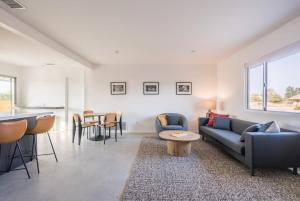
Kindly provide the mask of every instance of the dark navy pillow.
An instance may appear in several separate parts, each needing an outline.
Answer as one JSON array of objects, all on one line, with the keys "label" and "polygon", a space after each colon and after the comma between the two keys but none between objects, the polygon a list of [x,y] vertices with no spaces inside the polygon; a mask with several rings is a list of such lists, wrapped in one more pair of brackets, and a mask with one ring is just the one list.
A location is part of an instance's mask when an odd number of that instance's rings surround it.
[{"label": "dark navy pillow", "polygon": [[245,140],[245,136],[247,132],[256,132],[260,129],[261,125],[259,124],[256,124],[252,125],[245,129],[241,135],[240,140],[242,142],[246,141]]},{"label": "dark navy pillow", "polygon": [[260,124],[260,127],[257,132],[266,132],[267,129],[272,125],[273,121],[269,122],[265,124]]},{"label": "dark navy pillow", "polygon": [[229,118],[225,117],[215,117],[214,120],[213,128],[227,130],[231,130],[231,120]]}]

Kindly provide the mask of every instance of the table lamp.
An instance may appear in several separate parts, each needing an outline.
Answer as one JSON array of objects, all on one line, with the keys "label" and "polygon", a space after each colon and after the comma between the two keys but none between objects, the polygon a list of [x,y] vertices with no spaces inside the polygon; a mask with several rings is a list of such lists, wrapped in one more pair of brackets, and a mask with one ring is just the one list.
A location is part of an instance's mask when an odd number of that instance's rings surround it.
[{"label": "table lamp", "polygon": [[216,101],[214,100],[206,100],[205,103],[205,108],[209,111],[206,113],[206,117],[210,117],[209,116],[212,110],[216,109]]}]

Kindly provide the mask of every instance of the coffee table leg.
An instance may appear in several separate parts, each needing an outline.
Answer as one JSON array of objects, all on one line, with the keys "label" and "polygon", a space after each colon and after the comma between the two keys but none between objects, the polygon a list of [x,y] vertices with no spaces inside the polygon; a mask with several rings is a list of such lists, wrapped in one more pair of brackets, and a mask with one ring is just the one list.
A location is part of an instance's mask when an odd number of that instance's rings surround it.
[{"label": "coffee table leg", "polygon": [[186,156],[190,155],[191,151],[191,142],[185,142],[171,141],[167,141],[167,150],[168,154],[172,155],[173,156]]}]

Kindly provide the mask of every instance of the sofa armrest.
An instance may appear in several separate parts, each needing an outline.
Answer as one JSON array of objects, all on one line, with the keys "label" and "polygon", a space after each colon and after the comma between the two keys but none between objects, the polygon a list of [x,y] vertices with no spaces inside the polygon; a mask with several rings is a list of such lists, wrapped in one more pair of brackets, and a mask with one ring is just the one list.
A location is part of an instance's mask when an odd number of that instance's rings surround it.
[{"label": "sofa armrest", "polygon": [[156,117],[155,122],[155,124],[156,130],[158,134],[163,130],[160,120]]},{"label": "sofa armrest", "polygon": [[182,118],[182,122],[183,130],[188,130],[188,122],[187,118],[183,116]]},{"label": "sofa armrest", "polygon": [[198,120],[198,133],[200,134],[201,133],[200,128],[202,126],[203,126],[207,125],[209,118],[203,117],[199,117]]},{"label": "sofa armrest", "polygon": [[205,126],[208,122],[209,118],[204,117],[200,117],[198,118],[198,122],[199,128],[201,126]]},{"label": "sofa armrest", "polygon": [[248,132],[245,136],[245,160],[246,164],[252,168],[273,168],[300,167],[300,133],[294,132],[267,133],[262,132]]}]

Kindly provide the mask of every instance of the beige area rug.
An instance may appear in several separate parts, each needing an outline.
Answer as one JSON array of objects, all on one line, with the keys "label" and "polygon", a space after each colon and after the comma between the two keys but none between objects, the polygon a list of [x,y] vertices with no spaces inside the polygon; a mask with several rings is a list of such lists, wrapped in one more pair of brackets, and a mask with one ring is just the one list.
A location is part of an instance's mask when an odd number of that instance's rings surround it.
[{"label": "beige area rug", "polygon": [[249,169],[222,151],[214,145],[205,141],[194,142],[192,146],[192,154],[188,157],[174,157],[167,155],[166,148],[166,142],[154,137],[144,137],[142,141],[136,158],[122,195],[121,200],[128,201],[150,201],[171,200],[169,201],[207,200],[211,201],[218,200],[236,200],[240,201],[244,200],[275,201],[279,200],[286,201],[291,200],[296,201],[300,201],[300,176],[295,176],[288,170],[269,170],[271,169],[256,170],[256,176],[251,177],[249,173]]}]

